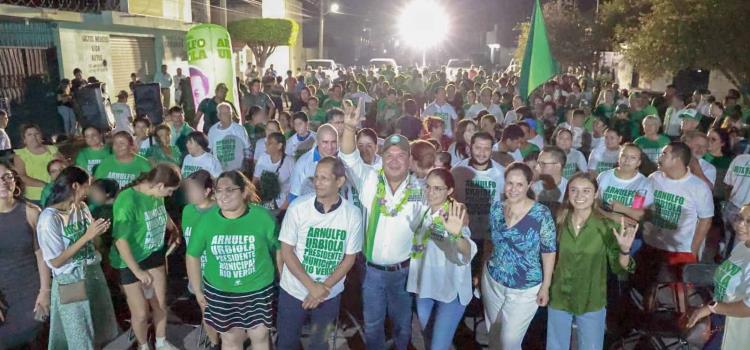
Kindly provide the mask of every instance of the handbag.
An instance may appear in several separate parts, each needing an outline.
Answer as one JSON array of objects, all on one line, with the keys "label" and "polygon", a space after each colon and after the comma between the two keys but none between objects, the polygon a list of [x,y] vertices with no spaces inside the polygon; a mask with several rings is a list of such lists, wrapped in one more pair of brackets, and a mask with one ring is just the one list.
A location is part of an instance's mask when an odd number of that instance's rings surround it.
[{"label": "handbag", "polygon": [[87,300],[85,280],[81,280],[76,282],[68,284],[59,284],[58,287],[60,302],[62,304],[68,304]]}]

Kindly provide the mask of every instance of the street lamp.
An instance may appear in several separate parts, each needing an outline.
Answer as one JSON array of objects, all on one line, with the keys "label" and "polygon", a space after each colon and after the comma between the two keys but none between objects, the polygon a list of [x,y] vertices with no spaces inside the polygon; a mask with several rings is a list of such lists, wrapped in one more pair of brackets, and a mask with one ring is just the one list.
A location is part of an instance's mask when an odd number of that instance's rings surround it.
[{"label": "street lamp", "polygon": [[324,53],[324,37],[325,15],[332,13],[339,13],[340,7],[338,3],[332,3],[326,12],[325,0],[320,0],[319,30],[319,37],[318,50],[319,58],[325,58]]},{"label": "street lamp", "polygon": [[426,53],[427,49],[437,45],[443,41],[449,29],[449,18],[446,12],[441,5],[431,0],[416,0],[406,5],[402,11],[398,21],[398,26],[401,38],[405,44],[422,50],[422,65],[426,67]]}]

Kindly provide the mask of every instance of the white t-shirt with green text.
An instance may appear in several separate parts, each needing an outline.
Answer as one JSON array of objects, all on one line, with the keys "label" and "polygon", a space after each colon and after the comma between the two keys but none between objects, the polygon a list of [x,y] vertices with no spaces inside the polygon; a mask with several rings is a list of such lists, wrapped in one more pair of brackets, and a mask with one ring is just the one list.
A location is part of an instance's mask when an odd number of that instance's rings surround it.
[{"label": "white t-shirt with green text", "polygon": [[206,152],[198,157],[195,157],[189,154],[185,156],[181,169],[182,177],[184,178],[199,170],[206,170],[215,178],[221,174],[222,170],[222,166],[218,159],[213,154]]},{"label": "white t-shirt with green text", "polygon": [[[363,227],[361,210],[342,197],[340,206],[334,210],[325,214],[320,213],[315,207],[316,194],[312,193],[296,199],[289,207],[284,218],[279,235],[279,240],[294,247],[294,252],[309,276],[317,282],[323,282],[332,274],[343,259],[345,255],[354,255],[362,250],[363,238]],[[304,300],[308,294],[308,290],[304,286],[291,272],[285,264],[282,273],[280,283],[281,288],[291,295],[299,300]],[[332,287],[327,299],[331,299],[341,293],[344,288],[344,279],[341,279],[336,285]]]},{"label": "white t-shirt with green text", "polygon": [[[743,241],[733,249],[729,258],[721,264],[715,273],[714,278],[714,297],[716,301],[726,303],[742,301],[746,307],[750,307],[750,250]],[[750,318],[745,318],[733,317],[727,316],[724,335],[722,343],[722,349],[746,349],[750,341]]]},{"label": "white t-shirt with green text", "polygon": [[730,198],[731,203],[738,207],[742,207],[745,204],[750,203],[750,155],[746,154],[737,156],[733,159],[725,176],[724,183],[732,187]]},{"label": "white t-shirt with green text", "polygon": [[51,265],[50,261],[58,257],[70,246],[82,237],[93,220],[87,206],[83,202],[80,206],[74,206],[66,213],[52,207],[45,208],[39,216],[37,224],[37,238],[44,260],[55,276],[72,272],[77,268],[82,268],[88,265],[98,263],[100,259],[92,241],[88,242],[69,259],[57,268]]},{"label": "white t-shirt with green text", "polygon": [[648,177],[654,189],[654,202],[651,208],[652,212],[651,219],[644,224],[644,238],[647,244],[653,247],[670,252],[691,252],[691,245],[694,237],[698,219],[704,219],[713,217],[714,209],[712,193],[707,184],[697,177],[689,172],[681,179],[674,180],[669,178],[661,171],[657,171]]},{"label": "white t-shirt with green text", "polygon": [[601,202],[611,203],[612,201],[616,201],[626,206],[631,207],[634,198],[637,192],[645,193],[644,209],[650,207],[653,203],[654,195],[654,191],[650,181],[643,174],[638,173],[633,177],[629,179],[622,179],[615,175],[615,169],[602,172],[598,175],[597,180],[599,187],[597,194],[597,199]]},{"label": "white t-shirt with green text", "polygon": [[250,155],[250,146],[248,136],[246,129],[238,124],[233,122],[227,129],[221,129],[221,123],[214,124],[210,129],[208,134],[208,138],[211,151],[221,163],[223,171],[237,170],[242,167],[244,159]]},{"label": "white t-shirt with green text", "polygon": [[486,170],[479,171],[469,164],[470,158],[460,162],[452,168],[451,172],[454,178],[455,183],[454,196],[457,201],[465,204],[470,218],[469,226],[473,238],[485,239],[489,239],[489,216],[490,208],[493,202],[500,199],[504,189],[504,167],[498,163],[491,160],[491,167]]}]

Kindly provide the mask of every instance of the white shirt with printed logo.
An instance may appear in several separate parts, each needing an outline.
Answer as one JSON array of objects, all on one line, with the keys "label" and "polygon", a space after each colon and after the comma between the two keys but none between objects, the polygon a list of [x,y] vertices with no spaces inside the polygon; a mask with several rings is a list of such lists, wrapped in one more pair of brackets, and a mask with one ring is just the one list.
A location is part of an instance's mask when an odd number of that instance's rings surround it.
[{"label": "white shirt with printed logo", "polygon": [[[333,211],[323,214],[316,209],[314,204],[316,199],[315,194],[310,194],[296,199],[289,207],[284,218],[279,235],[279,240],[294,247],[294,252],[310,277],[317,282],[324,282],[342,261],[345,255],[353,255],[358,253],[362,250],[363,240],[363,224],[360,210],[348,201],[343,198],[341,205]],[[308,296],[308,291],[304,286],[289,270],[285,264],[282,272],[280,283],[282,289],[299,300],[303,300]],[[334,298],[344,290],[344,277],[337,284],[333,286],[326,300]]]},{"label": "white shirt with printed logo", "polygon": [[289,156],[284,156],[282,165],[280,160],[274,164],[272,161],[269,154],[265,153],[257,160],[254,171],[253,177],[258,177],[259,179],[264,172],[276,173],[278,176],[280,188],[280,192],[276,200],[277,206],[281,206],[287,199],[290,192],[291,184],[291,180],[293,176],[293,169],[295,169],[295,161],[293,157]]},{"label": "white shirt with printed logo", "polygon": [[732,187],[731,195],[729,199],[736,207],[740,208],[745,204],[750,203],[750,155],[746,154],[735,156],[730,165],[724,179],[724,183]]},{"label": "white shirt with printed logo", "polygon": [[692,251],[691,247],[697,225],[698,220],[714,217],[714,209],[712,193],[707,184],[693,174],[688,172],[682,179],[669,179],[661,170],[649,175],[649,179],[654,189],[654,202],[651,208],[652,213],[651,219],[644,224],[644,238],[647,244],[653,247],[670,252],[683,252],[688,253]]},{"label": "white shirt with printed logo", "polygon": [[453,106],[447,103],[443,103],[443,105],[439,105],[437,102],[433,102],[427,106],[422,114],[423,118],[429,116],[433,116],[438,117],[442,119],[445,125],[444,132],[445,135],[451,137],[453,136],[452,126],[452,122],[456,120],[458,116]]},{"label": "white shirt with printed logo", "polygon": [[635,193],[640,191],[645,194],[644,209],[650,207],[653,202],[653,188],[650,181],[643,174],[638,173],[633,177],[629,179],[622,179],[615,175],[615,169],[605,171],[598,175],[597,180],[599,189],[597,193],[597,199],[601,202],[615,200],[628,207],[632,207],[632,203]]},{"label": "white shirt with printed logo", "polygon": [[221,163],[223,171],[237,170],[242,168],[243,162],[250,154],[250,145],[248,135],[245,128],[234,122],[228,128],[224,129],[220,128],[221,123],[216,123],[209,129],[208,138],[211,151]]},{"label": "white shirt with printed logo", "polygon": [[208,152],[206,152],[200,156],[196,157],[189,154],[186,155],[183,162],[181,171],[183,178],[188,176],[198,170],[206,170],[215,178],[221,174],[222,170],[221,162],[212,154]]},{"label": "white shirt with printed logo", "polygon": [[477,170],[469,164],[470,158],[460,162],[455,166],[451,170],[455,183],[454,196],[457,201],[466,205],[470,220],[469,225],[473,238],[484,239],[489,239],[489,214],[490,208],[493,202],[500,199],[504,189],[504,167],[498,163],[491,160],[491,167],[486,170]]}]

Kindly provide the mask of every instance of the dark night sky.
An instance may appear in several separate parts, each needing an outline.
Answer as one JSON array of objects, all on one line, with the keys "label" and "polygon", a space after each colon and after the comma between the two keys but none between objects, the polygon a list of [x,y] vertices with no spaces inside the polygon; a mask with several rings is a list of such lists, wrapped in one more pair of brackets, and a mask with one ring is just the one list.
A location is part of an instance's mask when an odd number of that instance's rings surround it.
[{"label": "dark night sky", "polygon": [[[530,17],[534,0],[436,0],[445,7],[452,19],[450,34],[446,40],[444,54],[452,56],[483,50],[486,46],[480,48],[479,41],[481,33],[491,30],[496,23],[499,27],[500,37],[498,38],[502,46],[516,46],[517,33],[512,30],[519,22],[526,21]],[[335,56],[350,56],[350,44],[359,38],[363,27],[370,27],[373,31],[372,42],[382,41],[397,35],[395,25],[399,11],[409,0],[338,0],[343,14],[331,14],[326,17],[326,42],[335,46],[330,53]],[[303,25],[305,47],[316,47],[318,35],[317,0],[305,0],[305,12],[314,16],[306,19]],[[596,0],[577,0],[579,6],[584,12],[595,7]],[[543,4],[551,0],[542,0]]]}]

